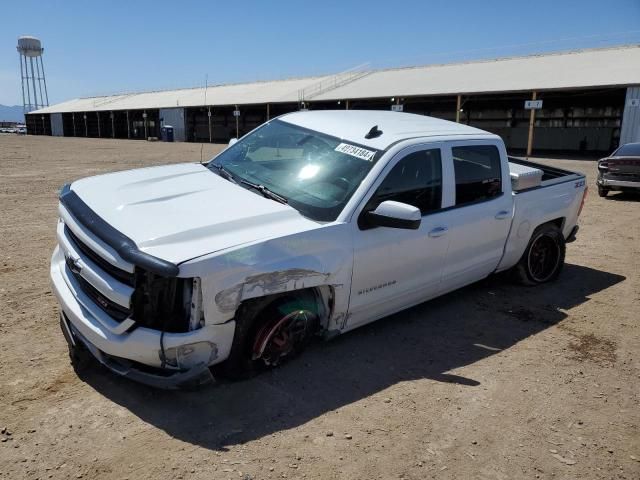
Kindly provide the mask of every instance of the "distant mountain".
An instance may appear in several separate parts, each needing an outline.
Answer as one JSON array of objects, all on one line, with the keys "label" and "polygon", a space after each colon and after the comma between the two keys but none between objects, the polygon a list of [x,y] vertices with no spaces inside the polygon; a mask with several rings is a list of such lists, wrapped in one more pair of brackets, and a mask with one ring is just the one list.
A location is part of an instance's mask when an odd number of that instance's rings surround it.
[{"label": "distant mountain", "polygon": [[23,107],[18,105],[14,106],[10,106],[0,105],[0,121],[9,121],[24,122]]}]

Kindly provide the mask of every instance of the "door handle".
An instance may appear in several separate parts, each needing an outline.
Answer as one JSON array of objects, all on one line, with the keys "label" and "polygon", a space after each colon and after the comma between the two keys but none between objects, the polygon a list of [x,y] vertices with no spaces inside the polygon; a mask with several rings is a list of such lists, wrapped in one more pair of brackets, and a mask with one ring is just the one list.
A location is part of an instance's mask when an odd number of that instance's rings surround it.
[{"label": "door handle", "polygon": [[439,237],[445,235],[448,230],[447,227],[437,227],[428,232],[428,236],[431,237]]},{"label": "door handle", "polygon": [[510,216],[510,212],[505,210],[502,210],[495,215],[495,219],[497,219],[499,220],[508,218]]}]

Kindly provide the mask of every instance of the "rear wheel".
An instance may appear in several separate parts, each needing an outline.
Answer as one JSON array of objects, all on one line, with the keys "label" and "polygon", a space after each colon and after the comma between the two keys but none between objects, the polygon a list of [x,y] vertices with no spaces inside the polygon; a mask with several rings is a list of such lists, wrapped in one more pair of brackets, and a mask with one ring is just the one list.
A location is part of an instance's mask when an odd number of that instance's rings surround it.
[{"label": "rear wheel", "polygon": [[546,224],[539,227],[535,230],[523,255],[518,263],[514,268],[515,277],[519,283],[526,285],[536,285],[549,282],[557,278],[561,271],[564,264],[565,254],[566,249],[565,240],[560,229],[555,224]]},{"label": "rear wheel", "polygon": [[601,186],[598,186],[598,195],[601,197],[605,197],[608,195],[609,191],[609,190]]},{"label": "rear wheel", "polygon": [[319,320],[315,296],[310,292],[302,292],[295,295],[279,297],[268,303],[263,299],[248,302],[241,307],[236,318],[236,330],[229,358],[218,366],[213,367],[213,374],[234,379],[247,378],[267,369],[276,367],[292,359],[303,351],[318,330]]}]

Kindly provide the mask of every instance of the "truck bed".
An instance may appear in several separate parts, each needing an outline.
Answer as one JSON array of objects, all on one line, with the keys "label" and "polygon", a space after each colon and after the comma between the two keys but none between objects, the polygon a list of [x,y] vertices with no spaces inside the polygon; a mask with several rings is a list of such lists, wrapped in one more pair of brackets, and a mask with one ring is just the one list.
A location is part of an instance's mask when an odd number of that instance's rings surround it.
[{"label": "truck bed", "polygon": [[555,222],[561,229],[565,239],[570,236],[576,224],[584,194],[586,188],[584,175],[544,165],[513,157],[508,157],[508,162],[540,169],[544,172],[541,185],[514,192],[514,208],[511,228],[507,241],[503,258],[497,271],[506,270],[516,264],[525,250],[534,227],[549,222]]},{"label": "truck bed", "polygon": [[566,170],[548,166],[543,164],[532,162],[516,157],[508,156],[508,162],[511,163],[536,168],[543,171],[543,175],[541,184],[535,187],[514,192],[516,194],[547,187],[561,183],[583,179],[584,175]]}]

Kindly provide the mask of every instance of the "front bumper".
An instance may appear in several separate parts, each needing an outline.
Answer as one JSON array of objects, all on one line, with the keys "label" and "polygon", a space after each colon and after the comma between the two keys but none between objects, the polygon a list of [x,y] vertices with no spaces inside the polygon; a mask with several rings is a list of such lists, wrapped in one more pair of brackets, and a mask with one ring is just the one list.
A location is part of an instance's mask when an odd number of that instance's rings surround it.
[{"label": "front bumper", "polygon": [[[56,247],[52,256],[50,273],[53,290],[61,308],[61,327],[69,345],[73,349],[85,347],[97,360],[113,372],[142,383],[161,388],[176,388],[186,384],[192,384],[204,375],[208,375],[210,380],[209,366],[220,362],[228,357],[234,333],[235,325],[233,321],[218,325],[206,325],[202,328],[187,333],[166,333],[162,335],[160,331],[142,327],[123,332],[118,329],[119,324],[95,306],[78,285],[70,272],[60,249]],[[187,367],[181,368],[167,366],[161,359],[161,350],[170,351],[201,342],[209,342],[213,346],[211,355],[192,358]]]},{"label": "front bumper", "polygon": [[611,188],[640,189],[640,182],[628,181],[614,180],[603,178],[598,178],[597,185],[607,188]]},{"label": "front bumper", "polygon": [[211,372],[205,363],[201,363],[187,370],[177,370],[162,368],[146,368],[141,364],[137,364],[129,360],[112,356],[101,351],[84,338],[68,319],[63,312],[60,317],[60,326],[69,348],[72,356],[81,355],[81,351],[86,351],[100,363],[112,372],[129,379],[153,387],[163,389],[172,389],[197,386],[211,383],[213,379]]}]

